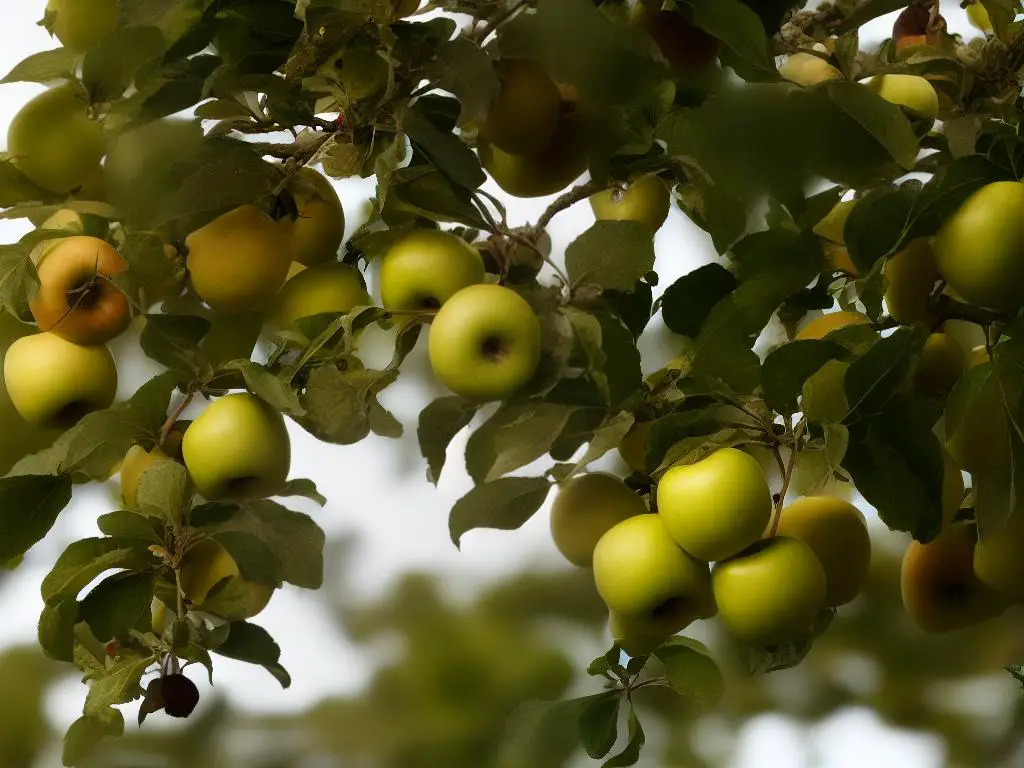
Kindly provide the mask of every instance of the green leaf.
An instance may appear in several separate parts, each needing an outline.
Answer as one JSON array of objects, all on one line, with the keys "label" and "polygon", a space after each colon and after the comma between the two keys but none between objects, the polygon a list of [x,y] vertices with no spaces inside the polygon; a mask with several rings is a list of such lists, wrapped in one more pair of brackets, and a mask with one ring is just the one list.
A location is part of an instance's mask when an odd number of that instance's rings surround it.
[{"label": "green leaf", "polygon": [[1004,666],[1004,670],[1008,672],[1021,687],[1024,688],[1024,665],[1018,664]]},{"label": "green leaf", "polygon": [[95,636],[102,641],[127,635],[129,628],[141,629],[139,621],[144,619],[147,629],[152,600],[155,577],[154,573],[118,573],[104,579],[83,598],[80,604],[78,618],[87,623]]},{"label": "green leaf", "polygon": [[586,283],[624,292],[632,291],[637,282],[654,268],[654,249],[649,229],[637,222],[627,221],[599,220],[570,244],[566,249],[565,262],[569,278],[575,286]]},{"label": "green leaf", "polygon": [[910,215],[920,191],[920,182],[910,180],[899,187],[884,187],[872,190],[862,197],[853,208],[843,230],[844,240],[852,260],[863,274],[870,272],[878,260],[894,254],[902,241]]},{"label": "green leaf", "polygon": [[881,339],[862,356],[853,362],[845,373],[844,386],[851,414],[863,417],[878,412],[905,381],[928,336],[928,330],[922,325],[897,328],[890,336]]},{"label": "green leaf", "polygon": [[617,726],[621,694],[617,691],[610,691],[589,697],[581,702],[578,720],[578,727],[581,744],[591,758],[597,759],[606,756],[615,743],[617,736]]},{"label": "green leaf", "polygon": [[601,768],[620,768],[635,765],[639,760],[641,751],[645,743],[645,735],[634,708],[630,706],[628,718],[628,742],[623,751],[604,762]]},{"label": "green leaf", "polygon": [[82,80],[94,102],[112,101],[122,95],[143,67],[160,59],[166,50],[167,43],[161,31],[154,27],[123,27],[116,30],[92,47],[85,55],[82,66]]},{"label": "green leaf", "polygon": [[416,165],[396,169],[389,180],[388,194],[384,202],[384,216],[390,225],[394,224],[393,218],[402,217],[399,223],[405,223],[410,216],[421,216],[439,222],[453,222],[479,229],[486,229],[488,224],[472,201],[469,191],[456,185],[440,171],[429,166]]},{"label": "green leaf", "polygon": [[157,661],[157,656],[137,651],[128,652],[122,651],[106,668],[102,677],[93,680],[90,685],[84,708],[85,715],[104,716],[108,709],[116,705],[133,701],[143,695],[141,680],[148,667]]},{"label": "green leaf", "polygon": [[140,477],[136,494],[138,510],[144,515],[165,520],[169,523],[176,524],[182,520],[191,502],[193,494],[185,467],[174,460],[158,460],[148,467]]},{"label": "green leaf", "polygon": [[845,18],[838,28],[838,32],[841,33],[858,28],[878,17],[903,8],[907,6],[906,0],[864,0],[856,9]]},{"label": "green leaf", "polygon": [[59,661],[72,662],[73,658],[74,634],[74,627],[78,619],[78,602],[72,599],[51,605],[44,604],[39,620],[37,630],[37,636],[41,648],[48,657]]},{"label": "green leaf", "polygon": [[[311,372],[301,401],[306,413],[299,423],[316,437],[325,442],[347,445],[358,442],[370,434],[371,430],[383,436],[395,437],[395,419],[378,403],[377,394],[397,379],[398,371],[383,371],[361,370],[342,372],[332,365],[321,365]],[[388,429],[381,430],[382,422]],[[374,413],[379,422],[374,423]],[[402,427],[398,424],[399,435]]]},{"label": "green leaf", "polygon": [[843,354],[843,348],[836,344],[826,341],[812,340],[797,340],[781,345],[767,355],[762,366],[761,378],[766,401],[770,407],[781,413],[792,414],[799,410],[797,401],[807,380],[829,361]]},{"label": "green leaf", "polygon": [[119,710],[110,709],[101,716],[85,715],[73,722],[64,736],[62,750],[62,764],[71,768],[77,768],[92,756],[98,746],[105,738],[122,736],[124,732],[124,719]]},{"label": "green leaf", "polygon": [[207,531],[231,556],[238,565],[240,573],[245,580],[273,587],[281,583],[283,569],[277,554],[260,533],[238,528],[230,529],[219,527],[216,532]]},{"label": "green leaf", "polygon": [[466,445],[466,467],[470,476],[477,484],[491,482],[546,455],[561,433],[574,408],[570,406],[551,403],[506,404],[472,434]]},{"label": "green leaf", "polygon": [[435,125],[417,104],[407,109],[402,119],[402,128],[413,143],[414,147],[423,153],[435,167],[458,185],[467,189],[475,189],[486,181],[486,175],[482,169],[477,155],[456,135]]},{"label": "green leaf", "polygon": [[829,83],[826,87],[829,96],[835,104],[867,131],[905,170],[914,168],[919,150],[918,140],[909,121],[899,106],[892,104],[859,83],[842,81]]},{"label": "green leaf", "polygon": [[283,414],[298,418],[305,415],[298,393],[291,385],[287,378],[273,374],[264,365],[248,360],[233,360],[223,366],[221,370],[236,370],[242,373],[248,390]]},{"label": "green leaf", "polygon": [[844,384],[845,375],[851,364],[835,360],[829,360],[821,368],[805,380],[803,385],[801,406],[805,416],[810,422],[838,424],[845,419],[850,410],[846,395]]},{"label": "green leaf", "polygon": [[735,289],[737,284],[735,277],[727,268],[713,262],[698,268],[683,276],[666,289],[660,300],[660,306],[666,326],[675,333],[692,338],[696,338],[709,314],[717,303]]},{"label": "green leaf", "polygon": [[681,636],[674,636],[653,652],[664,666],[669,684],[675,691],[681,695],[694,700],[703,707],[708,708],[716,706],[724,693],[725,685],[723,674],[711,656],[706,646],[696,640]]},{"label": "green leaf", "polygon": [[753,10],[737,0],[686,0],[692,10],[694,23],[719,40],[725,48],[720,54],[723,64],[731,67],[745,80],[753,82],[777,80],[779,76],[775,65],[772,47],[760,18]]},{"label": "green leaf", "polygon": [[452,541],[458,548],[462,537],[466,532],[479,528],[489,528],[501,530],[516,530],[532,517],[545,501],[550,491],[551,485],[547,479],[539,477],[505,477],[494,481],[478,485],[457,501],[449,515],[449,528]]},{"label": "green leaf", "polygon": [[567,476],[576,474],[592,462],[596,461],[611,451],[618,449],[619,445],[634,423],[634,418],[632,414],[623,412],[608,419],[595,430],[587,443],[587,447],[584,453],[570,469]]},{"label": "green leaf", "polygon": [[441,88],[452,93],[458,100],[462,108],[459,123],[464,124],[484,116],[492,101],[499,94],[501,85],[490,59],[484,50],[467,38],[460,36],[444,42],[437,48],[437,58],[433,63],[436,68],[436,78]]},{"label": "green leaf", "polygon": [[119,246],[118,251],[129,265],[129,277],[136,286],[148,292],[158,292],[178,282],[181,276],[179,271],[184,269],[184,260],[169,259],[165,252],[163,239],[154,233],[140,232],[127,232],[123,243]]},{"label": "green leaf", "polygon": [[43,581],[41,590],[43,598],[48,604],[55,604],[77,596],[81,589],[103,572],[110,569],[146,570],[154,567],[157,562],[143,541],[136,539],[88,538],[73,542],[67,547]]},{"label": "green leaf", "polygon": [[277,491],[276,496],[285,498],[290,497],[298,497],[305,498],[318,504],[319,506],[324,507],[327,503],[327,498],[320,494],[313,480],[303,478],[299,478],[288,481],[282,488]]},{"label": "green leaf", "polygon": [[453,438],[468,425],[479,409],[478,405],[454,396],[437,398],[426,406],[419,415],[418,438],[421,453],[428,463],[427,477],[430,482],[437,485],[447,457],[447,450]]},{"label": "green leaf", "polygon": [[4,76],[0,83],[30,82],[43,84],[58,80],[71,80],[74,76],[77,55],[64,47],[35,53],[27,57],[14,66],[8,74]]},{"label": "green leaf", "polygon": [[230,658],[262,666],[285,688],[291,687],[291,678],[287,671],[279,664],[280,648],[265,629],[245,621],[237,621],[230,624],[230,631],[226,640],[214,649],[214,653]]},{"label": "green leaf", "polygon": [[178,314],[150,314],[145,316],[146,322],[140,338],[140,345],[147,356],[179,375],[184,382],[194,380],[202,368],[203,358],[198,345],[210,330],[211,324],[207,319],[196,315]]},{"label": "green leaf", "polygon": [[39,284],[38,276],[29,256],[31,249],[28,245],[16,244],[7,246],[0,246],[0,310],[16,317],[25,317],[29,315],[28,303],[35,294]]},{"label": "green leaf", "polygon": [[98,528],[104,535],[117,538],[138,539],[149,544],[164,544],[163,538],[165,526],[164,522],[145,517],[137,513],[126,510],[117,510],[101,515],[97,520]]},{"label": "green leaf", "polygon": [[61,511],[70,503],[72,494],[72,483],[69,475],[46,476],[42,475],[25,475],[0,479],[0,562],[5,562],[26,552],[49,532]]},{"label": "green leaf", "polygon": [[305,514],[291,510],[278,503],[267,499],[237,504],[208,504],[196,507],[191,514],[193,524],[219,539],[229,532],[243,532],[258,537],[272,552],[279,564],[281,579],[302,588],[319,589],[323,580],[323,551],[326,535],[313,519]]}]

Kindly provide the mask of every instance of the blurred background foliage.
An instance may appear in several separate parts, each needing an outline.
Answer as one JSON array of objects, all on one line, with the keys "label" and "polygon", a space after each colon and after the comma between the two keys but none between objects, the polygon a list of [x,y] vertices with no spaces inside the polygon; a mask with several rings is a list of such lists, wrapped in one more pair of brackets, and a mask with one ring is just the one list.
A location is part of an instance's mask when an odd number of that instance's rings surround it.
[{"label": "blurred background foliage", "polygon": [[[590,658],[608,645],[604,611],[586,571],[532,572],[486,586],[469,601],[455,597],[440,574],[409,573],[374,603],[354,603],[344,573],[336,573],[320,595],[351,642],[363,648],[374,671],[364,691],[322,701],[308,710],[287,715],[256,716],[233,710],[221,699],[207,697],[192,720],[139,731],[130,725],[125,738],[106,742],[88,766],[98,768],[556,768],[593,764],[580,752],[572,720],[554,721],[539,732],[508,726],[523,721],[523,702],[597,692],[600,683],[582,672]],[[723,768],[732,764],[739,731],[755,717],[771,712],[810,726],[847,707],[872,708],[889,726],[934,734],[944,741],[950,768],[1012,768],[1024,760],[1024,700],[1001,666],[1024,660],[1024,616],[1019,608],[988,624],[945,635],[926,635],[912,625],[901,607],[898,585],[903,537],[876,529],[872,578],[863,596],[843,610],[800,667],[759,677],[747,675],[747,660],[713,633],[713,625],[694,625],[692,633],[710,644],[729,679],[725,700],[712,716],[674,696],[661,697],[653,687],[636,693],[652,743],[639,764],[653,768]],[[59,732],[47,719],[47,696],[56,695],[63,671],[32,648],[9,648],[0,653],[0,768],[46,768],[59,756]],[[335,542],[338,563],[353,542]]]}]

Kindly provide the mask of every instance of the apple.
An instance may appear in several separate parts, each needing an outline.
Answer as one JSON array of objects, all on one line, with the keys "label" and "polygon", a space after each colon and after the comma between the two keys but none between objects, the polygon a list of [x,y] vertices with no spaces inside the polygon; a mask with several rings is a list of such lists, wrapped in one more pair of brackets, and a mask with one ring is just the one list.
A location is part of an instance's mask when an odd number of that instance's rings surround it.
[{"label": "apple", "polygon": [[118,0],[49,0],[46,7],[47,15],[53,14],[53,23],[52,30],[64,47],[78,54],[83,53],[111,34],[117,28],[118,14]]},{"label": "apple", "polygon": [[128,270],[128,264],[108,243],[95,237],[74,235],[62,239],[44,255],[37,267],[39,287],[30,304],[32,314],[41,331],[49,331],[69,341],[83,345],[102,344],[120,335],[130,324],[130,305],[124,292],[109,279]]},{"label": "apple", "polygon": [[550,524],[553,541],[560,552],[570,563],[582,567],[591,567],[594,547],[605,532],[621,521],[648,511],[643,499],[629,488],[619,479],[609,474],[595,472],[575,476],[563,485],[556,497],[551,510]]},{"label": "apple", "polygon": [[993,33],[993,25],[989,14],[987,10],[980,0],[973,0],[966,8],[968,19],[972,26],[987,34]]},{"label": "apple", "polygon": [[1000,527],[981,536],[974,551],[973,562],[974,571],[980,581],[1015,602],[1024,602],[1024,519],[1021,514],[1011,510],[1009,519]]},{"label": "apple", "polygon": [[486,115],[479,128],[479,133],[492,145],[514,155],[540,152],[546,147],[554,135],[560,112],[561,94],[555,82],[539,62],[531,59],[512,58],[499,60],[495,66],[501,85],[500,93],[489,105]]},{"label": "apple", "polygon": [[287,479],[291,462],[290,440],[284,420],[280,413],[252,394],[243,392],[230,394],[216,400],[190,424],[183,437],[182,452],[185,463],[199,493],[208,500],[242,500],[268,497],[281,489]]},{"label": "apple", "polygon": [[788,56],[786,60],[779,68],[779,73],[783,78],[800,86],[809,87],[826,82],[844,80],[845,77],[841,71],[823,58],[809,52],[797,52]]},{"label": "apple", "polygon": [[796,538],[809,546],[823,566],[826,578],[825,604],[829,606],[845,605],[855,599],[860,592],[867,578],[871,556],[871,543],[864,515],[856,506],[840,499],[828,496],[805,496],[784,507],[780,516],[776,535]]},{"label": "apple", "polygon": [[617,220],[636,221],[645,225],[654,233],[664,224],[669,214],[671,198],[668,186],[658,175],[648,174],[624,186],[616,186],[590,196],[590,203],[597,220]]},{"label": "apple", "polygon": [[279,328],[288,329],[300,318],[323,313],[347,313],[357,306],[367,306],[371,304],[362,276],[356,267],[335,262],[301,269],[288,280],[280,291],[275,304],[274,322]]},{"label": "apple", "polygon": [[714,595],[721,623],[732,636],[755,647],[768,647],[792,641],[811,629],[815,619],[826,604],[827,580],[825,569],[809,545],[792,537],[777,536],[757,542],[739,555],[716,564],[712,572]]},{"label": "apple", "polygon": [[936,282],[940,279],[930,238],[917,238],[884,263],[884,274],[888,284],[884,298],[889,313],[900,325],[909,325],[916,322],[933,323],[934,313],[928,305]]},{"label": "apple", "polygon": [[1000,311],[1017,310],[1024,301],[1024,219],[1017,214],[1024,209],[1024,184],[1014,181],[1001,181],[991,183],[974,192],[944,223],[935,237],[933,245],[939,272],[952,290],[967,302]]},{"label": "apple", "polygon": [[928,7],[924,5],[911,5],[903,10],[894,22],[892,37],[897,54],[908,48],[927,44],[937,48],[942,46],[944,29],[934,27],[931,22],[931,13]]},{"label": "apple", "polygon": [[839,245],[845,245],[845,225],[857,202],[855,199],[838,202],[812,229],[814,233],[826,240]]},{"label": "apple", "polygon": [[715,609],[708,566],[688,555],[673,542],[660,516],[655,514],[641,514],[627,519],[615,525],[602,536],[594,550],[593,559],[594,580],[599,594],[611,611],[624,617],[644,619],[671,633],[671,628],[685,626],[696,619],[714,616]]},{"label": "apple", "polygon": [[39,333],[18,339],[10,345],[4,359],[4,378],[9,396],[15,408],[28,424],[48,429],[67,429],[89,413],[108,408],[116,395],[118,378],[115,360],[106,345],[80,346],[51,333]]},{"label": "apple", "polygon": [[91,119],[87,105],[76,86],[65,85],[45,91],[24,105],[8,126],[8,152],[15,164],[32,182],[53,193],[67,194],[87,181],[95,172],[104,153],[103,131],[99,123]]},{"label": "apple", "polygon": [[917,75],[899,74],[886,74],[870,77],[860,82],[885,100],[902,107],[916,117],[937,118],[939,111],[939,100],[938,95],[931,83],[923,77]]},{"label": "apple", "polygon": [[402,310],[438,309],[453,295],[464,288],[482,282],[485,276],[484,264],[480,253],[460,237],[445,231],[429,229],[416,229],[403,236],[390,247],[381,260],[379,280],[382,306],[387,309]]},{"label": "apple", "polygon": [[614,642],[631,657],[637,658],[649,655],[669,638],[685,628],[696,619],[692,614],[673,612],[655,616],[643,615],[626,615],[609,611],[609,629]]},{"label": "apple", "polygon": [[120,480],[122,500],[129,509],[137,509],[137,495],[141,479],[145,472],[158,463],[164,461],[181,461],[181,445],[184,432],[174,428],[168,435],[162,447],[155,445],[148,450],[140,444],[133,445],[126,454],[120,466]]},{"label": "apple", "polygon": [[481,284],[465,287],[446,301],[433,320],[428,338],[428,355],[434,374],[453,394],[476,400],[497,400],[506,398],[528,383],[533,377],[540,363],[542,335],[540,322],[529,303],[513,290],[498,285]]},{"label": "apple", "polygon": [[633,472],[642,473],[646,471],[646,454],[645,441],[653,422],[635,422],[620,442],[618,449],[620,456]]},{"label": "apple", "polygon": [[262,210],[248,203],[222,215],[187,236],[185,243],[188,250],[187,267],[195,293],[216,312],[237,313],[263,309],[274,300],[288,273],[291,263],[290,242],[283,228]]},{"label": "apple", "polygon": [[717,59],[720,45],[717,39],[701,28],[691,23],[679,13],[673,10],[657,10],[653,13],[644,14],[639,17],[640,26],[653,40],[673,71],[681,73],[690,73],[713,64]]},{"label": "apple", "polygon": [[943,633],[971,626],[1001,615],[1009,605],[1008,599],[979,579],[975,572],[975,551],[977,540],[977,529],[973,523],[954,523],[946,528],[938,537],[925,544],[912,540],[904,555],[901,570],[901,593],[905,610],[914,622],[924,630],[933,633]]},{"label": "apple", "polygon": [[843,272],[852,277],[859,278],[861,275],[860,271],[854,263],[846,247],[842,246],[826,241],[823,245],[826,263],[831,270]]},{"label": "apple", "polygon": [[946,399],[966,368],[966,357],[963,350],[955,339],[947,333],[937,332],[929,335],[922,350],[913,374],[913,385],[918,392],[934,398]]},{"label": "apple", "polygon": [[[18,412],[11,400],[2,376],[0,376],[0,452],[0,476],[6,474],[16,462],[25,456],[44,448],[52,442],[57,434],[28,425]],[[32,326],[22,323],[7,313],[0,311],[0,356],[6,354],[7,349],[15,340],[30,335],[35,330]]]},{"label": "apple", "polygon": [[282,218],[281,224],[290,240],[292,260],[307,266],[336,260],[345,233],[345,218],[340,199],[334,187],[326,177],[312,168],[304,166],[289,180],[288,189],[295,201],[297,209],[297,218]]},{"label": "apple", "polygon": [[870,319],[863,313],[847,311],[835,311],[818,316],[807,322],[797,334],[795,338],[799,340],[821,340],[834,331],[848,326],[860,324],[870,324]]},{"label": "apple", "polygon": [[[954,434],[946,433],[946,446],[954,461],[965,471],[974,472],[993,467],[1005,467],[1010,459],[1008,447],[1010,439],[1010,423],[998,380],[991,374],[982,386],[982,390],[972,398],[969,406]],[[974,350],[969,359],[969,367],[990,364],[988,353],[984,346]]]},{"label": "apple", "polygon": [[662,477],[657,486],[657,508],[672,539],[693,557],[708,562],[722,560],[738,553],[760,538],[771,517],[773,506],[772,493],[756,459],[740,450],[733,448],[724,448],[693,464],[672,466]]},{"label": "apple", "polygon": [[250,618],[260,613],[269,602],[274,591],[273,587],[242,579],[237,563],[227,551],[213,538],[201,538],[187,550],[180,566],[182,590],[192,605],[200,608],[215,596],[214,588],[226,581],[237,582],[248,591],[248,609],[235,618]]}]

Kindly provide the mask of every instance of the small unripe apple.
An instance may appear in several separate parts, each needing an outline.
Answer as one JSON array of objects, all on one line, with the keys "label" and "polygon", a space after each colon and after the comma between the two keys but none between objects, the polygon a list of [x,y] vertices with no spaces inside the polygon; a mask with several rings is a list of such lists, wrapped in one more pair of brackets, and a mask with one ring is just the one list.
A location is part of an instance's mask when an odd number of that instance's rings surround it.
[{"label": "small unripe apple", "polygon": [[657,486],[658,511],[672,539],[693,557],[708,562],[722,560],[738,553],[760,538],[771,517],[773,506],[771,491],[756,459],[736,448],[724,448],[693,464],[672,466],[662,477]]},{"label": "small unripe apple", "polygon": [[118,14],[117,0],[49,0],[46,7],[47,14],[54,14],[53,31],[64,47],[76,53],[83,53],[112,33],[117,28]]},{"label": "small unripe apple", "polygon": [[609,474],[595,472],[579,475],[566,482],[559,491],[551,509],[550,526],[554,543],[563,556],[572,564],[582,567],[591,567],[593,552],[599,539],[612,527],[623,520],[648,511],[643,499],[629,488],[619,479]]},{"label": "small unripe apple", "polygon": [[807,52],[798,52],[788,56],[786,60],[779,68],[779,73],[783,78],[801,86],[808,87],[831,81],[845,80],[845,77],[841,71],[823,58]]},{"label": "small unripe apple", "polygon": [[289,435],[282,415],[258,398],[248,393],[233,393],[216,400],[190,424],[183,439],[182,452],[186,465],[199,493],[208,500],[241,500],[268,497],[281,489],[288,477],[291,456]]},{"label": "small unripe apple", "polygon": [[13,405],[27,423],[49,429],[67,429],[89,413],[109,407],[116,396],[118,377],[114,358],[106,346],[80,346],[51,333],[40,333],[20,338],[10,345],[4,359],[4,380]]},{"label": "small unripe apple", "polygon": [[279,328],[286,329],[291,327],[301,318],[323,313],[347,313],[357,306],[367,306],[372,303],[360,272],[351,265],[334,262],[301,269],[287,281],[281,290],[275,303],[274,322]]},{"label": "small unripe apple", "polygon": [[795,338],[799,340],[819,340],[825,338],[828,334],[841,328],[859,324],[870,324],[870,319],[863,313],[847,311],[837,311],[824,314],[809,321],[797,334]]},{"label": "small unripe apple", "polygon": [[235,582],[241,584],[246,588],[241,592],[247,596],[247,608],[239,618],[249,618],[260,613],[270,601],[274,591],[274,587],[246,580],[241,575],[237,562],[219,542],[211,538],[198,539],[186,552],[180,567],[182,590],[192,605],[201,608],[213,599],[214,589],[223,582]]},{"label": "small unripe apple", "polygon": [[437,309],[462,288],[482,282],[485,276],[484,264],[480,253],[459,236],[441,230],[417,229],[403,236],[391,246],[381,260],[380,273],[380,289],[382,306],[387,309],[402,310]]},{"label": "small unripe apple", "polygon": [[543,150],[553,137],[559,117],[561,95],[555,82],[539,62],[531,59],[503,59],[495,65],[501,84],[500,94],[490,104],[485,118],[480,127],[480,135],[493,145],[511,154],[527,154]]},{"label": "small unripe apple", "polygon": [[648,174],[624,186],[616,186],[590,196],[590,203],[597,220],[615,220],[636,221],[645,225],[654,233],[665,223],[670,210],[671,198],[668,186],[658,175]]},{"label": "small unripe apple", "polygon": [[712,578],[719,619],[730,635],[755,647],[767,647],[792,641],[812,628],[815,619],[826,603],[827,579],[824,568],[812,549],[802,541],[789,537],[775,537],[757,542],[738,556],[716,564],[712,573]]},{"label": "small unripe apple", "polygon": [[479,400],[504,399],[520,389],[532,379],[540,363],[542,335],[540,322],[529,303],[513,290],[498,285],[480,284],[464,288],[446,301],[432,322],[428,342],[428,354],[434,374],[452,392],[463,397]]}]

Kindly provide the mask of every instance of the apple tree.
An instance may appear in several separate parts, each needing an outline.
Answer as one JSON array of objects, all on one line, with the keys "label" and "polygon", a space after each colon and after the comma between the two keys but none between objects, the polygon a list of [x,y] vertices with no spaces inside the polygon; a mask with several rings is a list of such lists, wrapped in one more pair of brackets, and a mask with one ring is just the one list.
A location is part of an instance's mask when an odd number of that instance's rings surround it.
[{"label": "apple tree", "polygon": [[[324,533],[315,520],[283,503],[296,496],[326,503],[290,452],[286,418],[327,444],[402,437],[404,426],[378,400],[422,343],[440,396],[421,412],[416,430],[428,479],[437,484],[456,434],[471,430],[464,461],[473,486],[450,510],[452,544],[479,528],[516,530],[552,499],[552,539],[567,560],[588,570],[608,611],[612,648],[592,663],[593,695],[531,706],[517,725],[569,718],[587,754],[611,767],[637,763],[646,738],[635,703],[654,690],[714,708],[725,683],[708,647],[679,633],[696,620],[717,621],[759,675],[799,665],[864,585],[872,552],[863,513],[847,500],[854,488],[890,529],[911,535],[898,585],[905,612],[921,632],[950,632],[994,618],[1024,598],[1024,518],[1015,480],[1024,463],[1023,400],[1024,204],[1018,131],[1024,36],[1016,0],[955,3],[841,0],[809,7],[781,0],[50,0],[42,22],[58,45],[19,62],[2,80],[46,85],[11,121],[0,180],[2,216],[32,222],[30,233],[0,249],[0,299],[4,336],[0,561],[11,566],[48,532],[80,484],[120,477],[121,502],[97,520],[99,535],[69,544],[41,585],[40,645],[49,656],[78,666],[89,687],[83,714],[65,735],[64,763],[76,766],[102,738],[124,733],[122,706],[140,699],[139,723],[156,712],[188,718],[199,699],[186,667],[213,669],[217,655],[259,665],[288,687],[279,646],[254,620],[281,585],[322,586]],[[703,231],[719,256],[666,286],[657,276],[673,245],[654,235],[676,207]],[[120,401],[113,340],[130,336],[163,372]],[[328,179],[374,178],[371,208],[346,240],[345,203]],[[547,231],[560,212],[589,204],[596,221],[559,253]],[[679,355],[655,371],[641,359],[640,340],[654,318],[670,332]],[[549,206],[529,226],[510,225],[508,208],[516,198],[549,198]],[[892,34],[878,49],[860,46],[861,26],[898,10]],[[394,344],[390,363],[369,365],[359,344],[371,328]],[[968,42],[947,30],[948,15],[964,13],[985,33]],[[630,468],[626,478],[587,470],[614,450]]]}]

